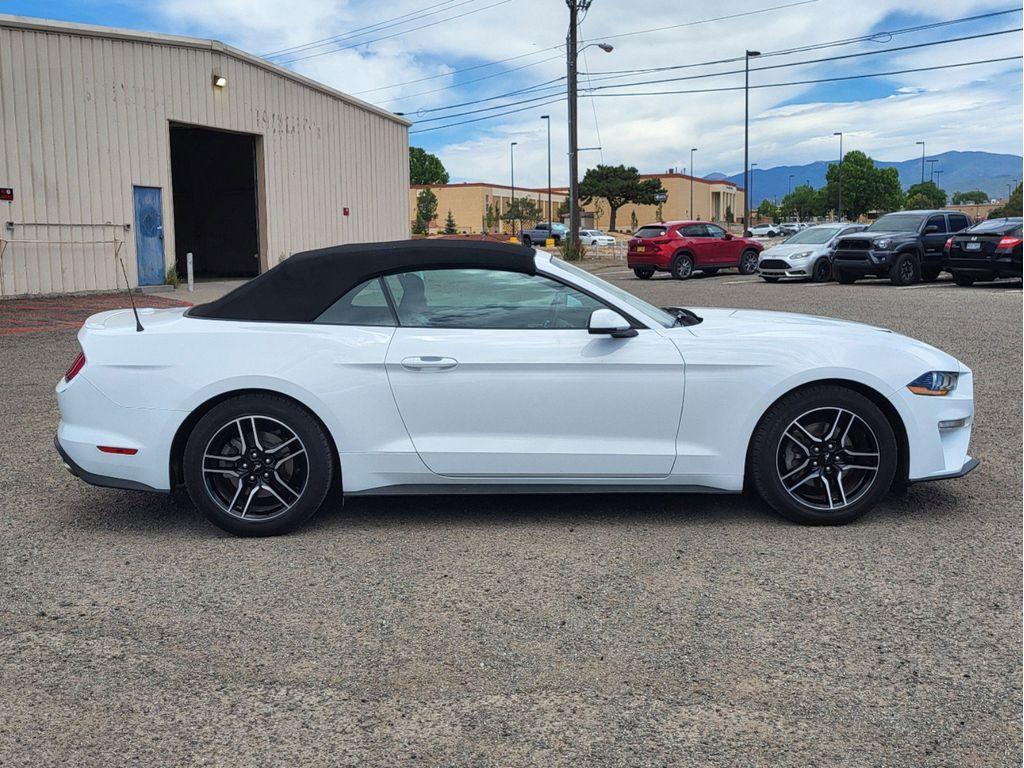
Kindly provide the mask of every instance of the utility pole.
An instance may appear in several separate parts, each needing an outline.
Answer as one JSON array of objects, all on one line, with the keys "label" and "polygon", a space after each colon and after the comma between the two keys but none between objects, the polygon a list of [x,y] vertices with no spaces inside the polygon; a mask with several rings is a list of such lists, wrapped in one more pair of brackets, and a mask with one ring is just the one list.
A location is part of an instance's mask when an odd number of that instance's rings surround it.
[{"label": "utility pole", "polygon": [[832,135],[839,137],[839,163],[837,171],[838,202],[837,215],[837,220],[841,222],[843,217],[842,206],[842,168],[844,155],[843,152],[843,132],[836,132]]},{"label": "utility pole", "polygon": [[916,144],[922,146],[921,171],[921,183],[923,184],[925,181],[925,141],[917,141]]},{"label": "utility pole", "polygon": [[749,230],[750,224],[749,166],[749,62],[751,57],[756,57],[762,54],[758,51],[745,50],[745,57],[744,113],[744,173],[743,177],[744,197],[744,216],[743,225],[745,230]]},{"label": "utility pole", "polygon": [[689,209],[688,213],[690,219],[694,219],[693,206],[693,195],[694,179],[693,172],[694,170],[693,153],[697,151],[697,148],[691,148],[690,151],[690,194]]},{"label": "utility pole", "polygon": [[547,151],[548,157],[547,190],[547,204],[548,236],[553,238],[552,225],[552,218],[551,165],[551,140],[550,115],[542,115],[541,119],[546,121],[547,127]]},{"label": "utility pole", "polygon": [[511,183],[511,199],[510,204],[512,236],[515,237],[516,233],[515,217],[516,213],[515,208],[515,191],[514,168],[514,148],[518,143],[514,141],[510,143],[510,161]]}]

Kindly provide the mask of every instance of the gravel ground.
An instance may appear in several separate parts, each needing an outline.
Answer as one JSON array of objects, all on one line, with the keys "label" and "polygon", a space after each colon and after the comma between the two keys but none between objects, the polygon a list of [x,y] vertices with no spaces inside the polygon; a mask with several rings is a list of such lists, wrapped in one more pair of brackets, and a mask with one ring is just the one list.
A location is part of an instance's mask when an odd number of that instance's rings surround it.
[{"label": "gravel ground", "polygon": [[727,273],[683,283],[661,278],[642,283],[614,266],[601,271],[656,303],[786,309],[860,320],[893,328],[945,348],[975,369],[978,410],[972,449],[982,467],[961,481],[919,485],[852,526],[836,529],[801,528],[777,519],[752,497],[634,496],[359,499],[321,515],[297,534],[271,540],[235,540],[204,522],[184,500],[88,487],[61,470],[50,443],[57,419],[52,388],[77,348],[71,330],[0,336],[4,460],[0,466],[0,765],[418,765],[1009,766],[1021,763],[1022,303],[1019,284],[1013,287],[773,285]]}]

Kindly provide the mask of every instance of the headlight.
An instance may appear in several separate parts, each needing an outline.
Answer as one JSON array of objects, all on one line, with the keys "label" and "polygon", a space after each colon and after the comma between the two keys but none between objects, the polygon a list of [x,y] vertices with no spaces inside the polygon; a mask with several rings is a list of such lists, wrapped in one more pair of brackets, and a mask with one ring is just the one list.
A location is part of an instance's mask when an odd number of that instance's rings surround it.
[{"label": "headlight", "polygon": [[913,394],[928,396],[947,396],[956,389],[959,374],[955,372],[932,371],[921,375],[906,386]]},{"label": "headlight", "polygon": [[892,244],[892,240],[887,238],[883,238],[874,241],[874,244],[877,249],[883,250],[887,250]]},{"label": "headlight", "polygon": [[806,252],[801,252],[790,255],[790,260],[799,260],[808,258],[812,255],[812,251],[804,251]]}]

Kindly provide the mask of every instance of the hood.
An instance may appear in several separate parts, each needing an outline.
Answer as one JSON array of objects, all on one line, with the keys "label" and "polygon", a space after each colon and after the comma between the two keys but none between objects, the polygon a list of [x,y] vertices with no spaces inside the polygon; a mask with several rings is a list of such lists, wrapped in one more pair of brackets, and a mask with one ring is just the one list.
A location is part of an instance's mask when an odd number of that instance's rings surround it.
[{"label": "hood", "polygon": [[840,348],[846,345],[870,348],[873,355],[911,355],[925,366],[922,370],[966,370],[965,366],[948,354],[923,342],[894,332],[888,329],[844,320],[792,313],[746,309],[690,308],[704,321],[696,325],[686,327],[686,331],[699,338],[754,340],[760,345],[777,344],[787,352],[803,347],[809,350],[828,348]]},{"label": "hood", "polygon": [[765,250],[761,252],[763,257],[784,257],[795,253],[808,252],[815,253],[827,251],[827,244],[797,244],[781,243]]}]

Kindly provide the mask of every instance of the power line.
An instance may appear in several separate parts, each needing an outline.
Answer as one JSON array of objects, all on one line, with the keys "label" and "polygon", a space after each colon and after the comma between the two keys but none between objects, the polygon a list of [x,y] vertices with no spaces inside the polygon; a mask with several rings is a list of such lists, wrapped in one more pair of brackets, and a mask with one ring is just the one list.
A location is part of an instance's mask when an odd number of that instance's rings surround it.
[{"label": "power line", "polygon": [[[810,84],[853,80],[888,76],[911,73],[932,71],[1008,61],[1021,61],[1021,56],[1012,56],[951,64],[874,73],[826,78],[801,80],[782,83],[775,83],[750,85],[749,89],[771,88]],[[720,92],[743,90],[745,85],[713,88],[644,92],[604,93],[593,94],[594,97],[642,96],[672,95],[683,94]]]},{"label": "power line", "polygon": [[602,36],[601,40],[608,40],[666,30],[683,28],[712,22],[735,19],[809,4],[818,2],[820,0],[795,0],[797,1],[750,11],[740,12],[713,18],[647,29]]},{"label": "power line", "polygon": [[[1024,27],[946,39],[890,48],[874,50],[808,60],[751,68],[750,73],[770,70],[815,64],[917,49],[1009,34],[1024,31]],[[615,88],[684,81],[744,73],[742,69],[713,73],[706,73],[681,77],[600,85],[587,90],[597,91]]]},{"label": "power line", "polygon": [[500,113],[444,125],[410,131],[409,135],[434,131],[443,129],[492,119],[529,110],[546,106],[564,101],[563,97],[559,97],[550,101],[519,108]]},{"label": "power line", "polygon": [[286,60],[278,63],[286,65],[329,54],[336,53],[400,36],[438,25],[450,21],[460,19],[510,2],[513,0],[499,0],[499,1],[455,16],[451,16],[428,23],[380,37],[362,41],[345,46]]},{"label": "power line", "polygon": [[559,90],[535,96],[528,99],[521,100],[478,109],[415,121],[413,125],[418,125],[426,123],[439,121],[467,115],[476,114],[493,110],[535,102],[565,93],[565,89],[562,85]]},{"label": "power line", "polygon": [[[425,109],[418,109],[415,115],[420,116],[425,114],[478,104],[518,95],[537,90],[551,89],[553,84],[566,79],[564,75],[539,84],[493,96],[445,106]],[[499,108],[506,105],[498,105]],[[416,122],[426,122],[422,120]]]},{"label": "power line", "polygon": [[411,20],[407,17],[416,16],[429,10],[441,6],[450,5],[456,0],[442,0],[442,2],[435,3],[416,10],[407,12],[398,16],[331,36],[262,54],[261,58],[274,58],[281,55],[306,50],[357,36],[374,31],[378,31],[386,26],[393,26],[392,22],[396,22],[405,23]]},{"label": "power line", "polygon": [[513,72],[532,67],[558,59],[562,59],[562,56],[556,56],[523,65],[500,72],[446,86],[417,94],[393,98],[384,100],[381,104],[390,104],[439,92],[456,88],[500,76],[509,74]]}]

